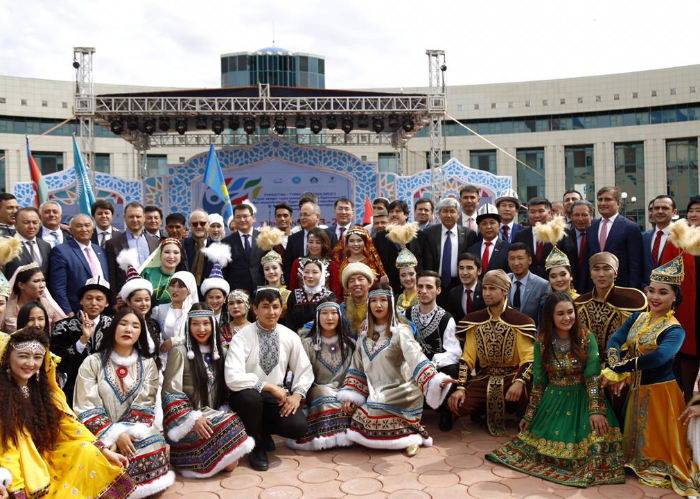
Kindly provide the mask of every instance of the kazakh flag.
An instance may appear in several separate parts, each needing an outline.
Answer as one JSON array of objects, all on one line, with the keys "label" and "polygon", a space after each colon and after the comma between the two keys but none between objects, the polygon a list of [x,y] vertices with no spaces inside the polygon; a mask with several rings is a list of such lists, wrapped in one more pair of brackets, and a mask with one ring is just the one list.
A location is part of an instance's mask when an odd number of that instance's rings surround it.
[{"label": "kazakh flag", "polygon": [[93,193],[86,168],[84,163],[74,134],[73,138],[74,164],[78,202],[80,213],[85,214],[89,216],[91,213],[91,207],[95,201],[95,197]]},{"label": "kazakh flag", "polygon": [[44,202],[48,200],[48,190],[47,185],[42,175],[40,170],[31,153],[28,138],[27,136],[26,140],[26,144],[30,173],[33,189],[35,193],[35,200],[36,208],[39,209]]},{"label": "kazakh flag", "polygon": [[224,203],[226,212],[225,220],[229,220],[229,218],[233,216],[233,210],[225,181],[218,158],[213,145],[211,145],[206,164],[206,169],[204,177],[204,183],[212,189]]}]

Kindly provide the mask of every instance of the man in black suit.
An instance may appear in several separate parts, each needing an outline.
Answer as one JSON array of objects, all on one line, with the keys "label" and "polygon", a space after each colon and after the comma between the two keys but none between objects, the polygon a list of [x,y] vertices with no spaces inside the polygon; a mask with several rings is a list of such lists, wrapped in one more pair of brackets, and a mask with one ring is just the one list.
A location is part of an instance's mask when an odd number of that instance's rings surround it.
[{"label": "man in black suit", "polygon": [[467,251],[478,257],[482,268],[480,279],[487,271],[500,269],[507,273],[510,271],[508,264],[508,243],[499,238],[499,232],[501,221],[501,217],[496,207],[487,203],[477,211],[477,223],[481,238],[473,245],[469,247]]},{"label": "man in black suit", "polygon": [[458,265],[459,279],[462,285],[454,288],[450,291],[447,310],[455,319],[458,323],[465,316],[470,313],[486,308],[482,295],[482,286],[481,282],[478,278],[481,272],[481,267],[479,258],[475,255],[470,253],[464,253],[459,256]]},{"label": "man in black suit", "polygon": [[550,221],[551,217],[551,202],[545,198],[541,197],[531,198],[528,204],[528,214],[530,226],[516,233],[513,238],[513,242],[521,242],[527,245],[530,249],[532,253],[532,263],[530,267],[530,272],[542,278],[547,279],[545,268],[545,260],[554,247],[549,243],[537,242],[534,237],[533,228],[537,223],[546,223]]},{"label": "man in black suit", "polygon": [[162,229],[163,213],[159,207],[151,205],[147,205],[145,208],[145,230],[154,238],[160,241],[167,236],[166,232]]},{"label": "man in black suit", "polygon": [[37,236],[40,230],[40,215],[38,210],[33,207],[26,207],[17,211],[16,216],[16,236],[22,243],[22,251],[18,257],[7,263],[3,269],[3,273],[10,279],[18,267],[35,262],[39,265],[47,281],[49,281],[49,265],[51,246],[43,240]]},{"label": "man in black suit", "polygon": [[582,264],[588,264],[583,259],[586,241],[586,231],[591,224],[594,217],[594,208],[592,204],[585,200],[579,200],[574,202],[569,209],[571,220],[571,227],[567,232],[564,251],[566,253],[571,265],[575,289],[580,290],[579,283]]},{"label": "man in black suit", "polygon": [[[91,213],[95,223],[95,230],[92,237],[92,243],[98,245],[104,249],[107,241],[114,237],[120,232],[117,228],[112,226],[112,222],[114,213],[114,206],[108,200],[100,199],[95,202],[91,207]],[[114,289],[113,282],[111,288]]]},{"label": "man in black suit", "polygon": [[60,244],[62,244],[73,238],[70,232],[61,227],[62,211],[60,204],[54,201],[46,201],[40,207],[40,215],[42,226],[38,237],[49,243],[52,248]]},{"label": "man in black suit", "polygon": [[246,203],[242,203],[234,207],[234,222],[236,231],[222,240],[222,243],[227,244],[231,247],[232,260],[223,271],[232,290],[239,289],[246,290],[252,295],[256,288],[264,284],[264,278],[261,261],[265,253],[257,244],[258,231],[252,228],[255,222],[255,216],[252,206]]},{"label": "man in black suit", "polygon": [[144,228],[145,218],[143,205],[137,202],[133,202],[126,205],[124,213],[126,228],[125,232],[115,234],[105,243],[105,251],[107,259],[109,277],[111,281],[110,287],[113,303],[117,303],[117,297],[126,280],[126,273],[117,264],[116,259],[123,249],[136,248],[138,255],[138,263],[140,267],[152,252],[158,248],[159,242],[148,234]]},{"label": "man in black suit", "polygon": [[[284,258],[284,272],[285,282],[290,282],[290,275],[292,266],[295,259],[302,257],[307,253],[307,243],[308,231],[318,226],[321,213],[319,205],[313,202],[307,201],[300,205],[299,220],[300,230],[289,236]],[[331,247],[334,247],[338,240],[334,231],[327,228],[325,230],[330,239]]]},{"label": "man in black suit", "polygon": [[338,241],[342,241],[345,234],[353,225],[355,212],[354,202],[346,197],[340,197],[335,201],[334,205],[335,225],[328,228],[335,234]]},{"label": "man in black suit", "polygon": [[[401,249],[399,245],[388,239],[388,231],[384,230],[377,233],[373,240],[376,249],[379,255],[390,284],[395,293],[399,293],[401,289],[401,285],[399,275],[399,270],[396,266],[396,260]],[[396,225],[405,225],[408,219],[409,211],[407,203],[401,200],[397,200],[390,203],[390,214],[389,212],[390,223]],[[416,238],[409,243],[407,248],[415,255],[421,251],[418,248],[418,239]],[[419,260],[416,271],[421,271],[421,265]]]},{"label": "man in black suit", "polygon": [[456,223],[459,218],[460,205],[455,198],[444,198],[437,204],[437,210],[440,223],[431,226],[419,232],[419,254],[416,255],[424,270],[432,270],[438,272],[441,277],[441,293],[438,298],[438,304],[444,308],[447,306],[448,298],[450,291],[461,284],[458,278],[458,267],[457,263],[458,255],[466,252],[468,247],[475,243],[477,239],[477,233]]}]

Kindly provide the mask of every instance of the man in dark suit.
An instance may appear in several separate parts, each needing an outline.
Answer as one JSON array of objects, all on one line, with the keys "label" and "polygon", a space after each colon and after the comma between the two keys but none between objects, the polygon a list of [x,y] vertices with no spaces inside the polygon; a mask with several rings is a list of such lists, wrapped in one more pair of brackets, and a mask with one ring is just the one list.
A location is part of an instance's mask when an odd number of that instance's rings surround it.
[{"label": "man in dark suit", "polygon": [[162,229],[163,213],[159,207],[151,205],[145,206],[145,229],[150,236],[160,241],[167,236],[166,232]]},{"label": "man in dark suit", "polygon": [[594,217],[594,208],[592,204],[584,199],[574,202],[569,211],[571,218],[571,228],[568,230],[563,250],[566,253],[572,268],[572,274],[575,289],[580,289],[579,285],[581,266],[588,263],[583,261],[586,238],[586,231],[590,226]]},{"label": "man in dark suit", "polygon": [[466,227],[475,232],[477,232],[478,229],[476,221],[477,211],[480,201],[480,189],[476,186],[467,184],[461,188],[459,194],[460,194],[459,203],[461,207],[459,211],[458,225]]},{"label": "man in dark suit", "polygon": [[342,241],[347,230],[351,228],[353,225],[355,213],[354,202],[346,197],[339,197],[334,204],[334,212],[336,224],[328,228],[336,235],[337,241]]},{"label": "man in dark suit", "polygon": [[424,270],[432,270],[438,272],[441,277],[441,292],[438,298],[438,304],[444,308],[447,306],[449,294],[452,289],[461,285],[458,276],[458,267],[457,263],[458,255],[467,252],[467,248],[477,241],[477,233],[456,223],[459,218],[460,205],[455,198],[443,198],[437,205],[438,215],[441,223],[430,226],[419,232],[418,260]]},{"label": "man in dark suit", "polygon": [[200,250],[208,246],[213,242],[208,236],[208,215],[204,210],[196,209],[190,215],[190,222],[191,236],[186,238],[182,241],[183,249],[185,254],[183,258],[186,260],[187,268],[195,277],[198,289],[201,284],[202,280],[207,278],[214,264],[203,255]]},{"label": "man in dark suit", "polygon": [[[602,251],[614,254],[619,259],[619,269],[615,283],[619,286],[642,289],[643,261],[643,242],[639,225],[618,214],[621,203],[621,192],[617,186],[607,186],[600,189],[597,193],[597,208],[602,218],[595,220],[586,232],[586,247],[584,251],[584,261],[587,262],[591,256]],[[581,292],[588,292],[591,288],[589,265],[582,265],[580,281]]]},{"label": "man in dark suit", "polygon": [[644,266],[642,280],[644,288],[650,284],[650,275],[652,270],[656,268],[662,263],[661,260],[669,235],[669,227],[673,219],[678,213],[676,204],[674,199],[666,195],[658,195],[652,202],[652,213],[655,226],[652,230],[647,231],[642,234],[643,242]]},{"label": "man in dark suit", "polygon": [[255,221],[255,214],[250,204],[242,203],[234,207],[234,222],[236,231],[222,240],[222,243],[227,244],[231,247],[232,260],[223,272],[232,289],[230,290],[241,289],[246,290],[252,295],[256,288],[264,284],[264,278],[261,261],[265,253],[257,244],[258,231],[252,228]]},{"label": "man in dark suit", "polygon": [[10,279],[18,267],[26,265],[35,262],[39,265],[47,281],[50,282],[49,269],[49,262],[51,250],[51,246],[43,240],[37,236],[41,227],[39,211],[33,207],[28,207],[17,210],[16,217],[16,228],[17,232],[16,236],[22,243],[22,251],[18,257],[7,263],[3,269],[3,273]]},{"label": "man in dark suit", "polygon": [[91,207],[91,213],[95,223],[95,230],[93,234],[92,243],[98,245],[104,249],[107,241],[114,237],[120,232],[117,228],[112,226],[112,222],[114,213],[114,206],[108,201],[104,199],[99,199]]},{"label": "man in dark suit", "polygon": [[532,263],[529,270],[534,274],[542,278],[546,279],[545,263],[546,258],[554,247],[549,243],[537,242],[534,237],[533,228],[537,223],[547,223],[551,218],[551,202],[545,198],[541,197],[530,198],[528,209],[528,214],[530,226],[516,233],[513,238],[513,242],[522,242],[529,248],[532,254]]},{"label": "man in dark suit", "polygon": [[97,245],[91,243],[93,231],[93,221],[88,215],[80,214],[72,218],[70,226],[74,238],[62,244],[57,245],[51,252],[50,259],[51,279],[48,287],[53,298],[67,315],[77,314],[80,307],[79,291],[87,281],[98,276],[109,282],[109,272],[105,252]]},{"label": "man in dark suit", "polygon": [[[304,256],[307,252],[307,243],[308,231],[318,226],[321,212],[318,204],[310,201],[304,203],[300,206],[299,219],[299,224],[301,229],[289,236],[284,257],[284,272],[285,282],[290,282],[290,276],[291,270],[294,260]],[[334,232],[327,228],[325,230],[330,239],[331,247],[334,247],[338,240]]]},{"label": "man in dark suit", "polygon": [[521,203],[515,191],[511,189],[506,189],[501,196],[496,199],[495,205],[501,218],[501,224],[499,232],[499,237],[504,241],[508,243],[513,242],[513,238],[516,233],[525,228],[516,222]]},{"label": "man in dark suit", "polygon": [[478,278],[481,272],[481,268],[480,261],[476,255],[469,253],[464,253],[459,256],[458,263],[459,278],[462,285],[455,287],[450,291],[447,310],[455,319],[459,323],[460,320],[469,313],[484,309],[486,306],[482,296],[482,284]]},{"label": "man in dark suit", "polygon": [[500,269],[507,273],[510,271],[508,264],[508,243],[500,239],[499,235],[499,230],[501,222],[501,218],[496,207],[487,203],[477,211],[477,223],[479,231],[481,237],[476,243],[469,247],[467,251],[472,254],[476,255],[480,262],[482,269],[480,277],[490,270]]},{"label": "man in dark suit", "polygon": [[46,201],[40,207],[40,214],[42,227],[38,237],[49,243],[52,248],[73,238],[70,232],[61,227],[62,211],[60,204],[54,201]]},{"label": "man in dark suit", "polygon": [[566,221],[569,228],[573,226],[572,208],[575,203],[583,199],[582,194],[578,191],[574,189],[565,191],[563,198],[563,205],[565,216]]},{"label": "man in dark suit", "polygon": [[116,303],[117,297],[126,280],[126,273],[117,264],[116,259],[122,250],[132,248],[137,250],[139,267],[143,264],[151,253],[158,248],[159,242],[148,234],[144,228],[145,219],[143,206],[139,203],[133,202],[126,205],[125,210],[125,217],[126,231],[115,235],[105,243],[105,249],[108,266],[108,272],[111,281],[110,286],[113,303]]}]

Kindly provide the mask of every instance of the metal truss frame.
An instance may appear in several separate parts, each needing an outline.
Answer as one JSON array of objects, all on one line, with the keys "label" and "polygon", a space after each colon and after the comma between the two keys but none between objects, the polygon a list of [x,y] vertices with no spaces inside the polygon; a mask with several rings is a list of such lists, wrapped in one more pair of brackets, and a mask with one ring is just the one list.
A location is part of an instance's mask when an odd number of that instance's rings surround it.
[{"label": "metal truss frame", "polygon": [[439,200],[442,194],[444,183],[442,174],[443,146],[442,121],[446,110],[446,100],[444,83],[445,59],[445,50],[427,50],[426,54],[429,59],[429,99],[428,106],[430,115],[429,132],[430,141],[429,166],[431,173],[431,189],[434,199]]},{"label": "metal truss frame", "polygon": [[83,158],[86,168],[92,171],[94,155],[94,123],[96,104],[93,77],[93,56],[95,49],[91,47],[74,47],[75,88],[74,103],[74,113],[79,122],[79,135]]},{"label": "metal truss frame", "polygon": [[[293,134],[289,133],[279,136],[273,132],[266,134],[224,134],[218,135],[211,133],[189,133],[182,135],[167,133],[155,133],[150,136],[142,136],[147,142],[145,149],[159,147],[199,147],[212,145],[217,146],[240,146],[254,144],[273,136],[278,136],[286,141],[303,145],[336,146],[388,146],[395,147],[396,139],[394,133],[354,132],[349,134],[325,131],[319,134]],[[137,141],[142,133],[132,132],[133,140]],[[135,142],[135,147],[140,148]]]}]

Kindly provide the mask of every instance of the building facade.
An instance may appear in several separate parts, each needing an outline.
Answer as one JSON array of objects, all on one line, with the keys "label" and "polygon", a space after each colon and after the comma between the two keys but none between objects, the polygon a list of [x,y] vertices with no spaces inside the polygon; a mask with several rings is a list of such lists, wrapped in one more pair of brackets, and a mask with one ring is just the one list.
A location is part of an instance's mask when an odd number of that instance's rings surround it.
[{"label": "building facade", "polygon": [[325,60],[323,56],[301,53],[293,53],[285,49],[274,47],[261,49],[255,52],[239,52],[221,55],[221,87],[256,86],[260,83],[281,86],[325,89]]}]

